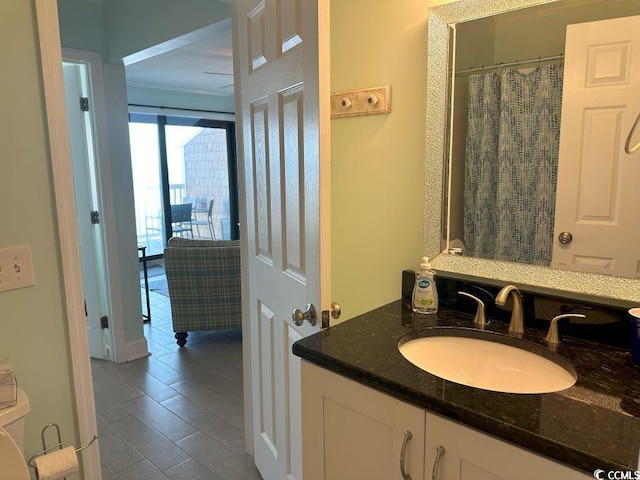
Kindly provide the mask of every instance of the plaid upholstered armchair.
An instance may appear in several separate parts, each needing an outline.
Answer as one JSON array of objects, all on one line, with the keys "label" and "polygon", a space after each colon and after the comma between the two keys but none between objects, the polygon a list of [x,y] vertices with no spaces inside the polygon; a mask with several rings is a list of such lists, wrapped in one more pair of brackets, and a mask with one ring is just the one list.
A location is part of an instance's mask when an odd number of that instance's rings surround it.
[{"label": "plaid upholstered armchair", "polygon": [[172,237],[164,251],[164,263],[172,312],[173,328],[178,345],[182,346],[186,344],[189,331],[241,329],[241,288],[240,247],[238,241],[218,241],[200,240]]}]

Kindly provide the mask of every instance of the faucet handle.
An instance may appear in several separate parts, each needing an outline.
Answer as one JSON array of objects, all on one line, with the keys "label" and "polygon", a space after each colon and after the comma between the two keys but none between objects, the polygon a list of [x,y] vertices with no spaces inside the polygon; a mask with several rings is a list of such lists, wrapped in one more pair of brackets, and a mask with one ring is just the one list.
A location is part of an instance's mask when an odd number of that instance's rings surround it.
[{"label": "faucet handle", "polygon": [[568,314],[563,314],[555,316],[551,321],[548,333],[545,340],[551,346],[557,346],[560,342],[560,337],[558,329],[558,322],[560,319],[573,317],[578,318],[585,318],[585,314],[577,314],[572,313]]},{"label": "faucet handle", "polygon": [[471,298],[477,302],[477,309],[476,313],[474,317],[474,323],[478,326],[482,328],[488,323],[486,319],[485,309],[485,305],[483,301],[479,298],[467,292],[459,291],[458,294],[464,296]]},{"label": "faucet handle", "polygon": [[502,288],[495,297],[495,304],[501,307],[505,306],[509,297],[512,297],[512,312],[508,332],[511,335],[518,337],[522,337],[524,333],[524,317],[523,300],[522,295],[516,286],[509,284]]}]

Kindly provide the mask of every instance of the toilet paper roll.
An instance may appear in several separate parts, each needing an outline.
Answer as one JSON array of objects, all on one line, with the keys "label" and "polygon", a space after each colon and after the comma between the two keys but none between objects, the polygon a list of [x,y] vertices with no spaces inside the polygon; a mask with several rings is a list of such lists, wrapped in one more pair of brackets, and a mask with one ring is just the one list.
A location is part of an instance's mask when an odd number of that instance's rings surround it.
[{"label": "toilet paper roll", "polygon": [[38,480],[60,480],[78,471],[78,461],[74,446],[69,446],[62,449],[47,454],[39,456],[34,459],[36,474]]}]

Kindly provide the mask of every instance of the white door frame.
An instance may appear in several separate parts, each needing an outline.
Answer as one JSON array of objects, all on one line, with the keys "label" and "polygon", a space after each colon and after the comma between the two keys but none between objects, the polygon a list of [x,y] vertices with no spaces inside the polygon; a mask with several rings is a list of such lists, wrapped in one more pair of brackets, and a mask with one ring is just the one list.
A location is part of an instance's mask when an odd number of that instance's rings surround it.
[{"label": "white door frame", "polygon": [[93,140],[97,159],[96,164],[100,209],[99,207],[104,253],[102,267],[106,273],[107,281],[106,287],[108,291],[106,302],[109,315],[109,331],[112,349],[111,360],[120,363],[127,361],[127,353],[123,322],[124,314],[122,305],[118,256],[114,208],[111,194],[103,197],[102,192],[111,192],[110,156],[108,142],[106,111],[106,103],[104,95],[104,85],[102,73],[102,62],[100,53],[73,49],[62,48],[62,59],[69,62],[86,65],[88,69],[90,96],[90,112],[93,123]]},{"label": "white door frame", "polygon": [[[244,148],[242,130],[236,122],[235,134],[236,138],[236,155],[239,215],[240,228],[241,232],[240,239],[241,270],[242,274],[241,289],[242,319],[242,331],[244,335],[250,331],[250,316],[248,312],[251,307],[249,300],[248,269],[248,239],[246,233],[247,217],[246,204],[245,174],[242,162],[237,160],[244,157]],[[253,371],[251,360],[251,346],[249,341],[242,341],[243,378],[244,429],[245,439],[245,452],[254,458],[253,429],[252,379]],[[234,100],[236,115],[236,120],[242,118],[238,112],[242,111],[241,95],[239,94],[238,87],[234,86]],[[239,41],[237,29],[232,25],[232,37],[233,53],[235,56]],[[239,62],[233,61],[233,68],[234,78],[240,78]],[[232,23],[235,12],[232,11]],[[237,8],[234,3],[231,8]]]},{"label": "white door frame", "polygon": [[[55,194],[66,310],[69,333],[71,363],[80,443],[88,442],[97,432],[97,423],[93,391],[91,366],[89,361],[89,351],[84,312],[84,297],[80,254],[76,220],[76,213],[69,137],[66,118],[66,109],[57,6],[56,0],[35,0],[35,4],[45,98],[53,181]],[[99,449],[95,447],[83,451],[83,478],[101,480]]]}]

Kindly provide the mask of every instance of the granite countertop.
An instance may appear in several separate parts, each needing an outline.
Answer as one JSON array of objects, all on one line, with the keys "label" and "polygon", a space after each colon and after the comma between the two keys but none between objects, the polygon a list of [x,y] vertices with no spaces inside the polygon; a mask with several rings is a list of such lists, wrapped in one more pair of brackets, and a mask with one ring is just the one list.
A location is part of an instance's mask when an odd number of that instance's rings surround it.
[{"label": "granite countertop", "polygon": [[[442,415],[592,474],[596,469],[613,470],[636,470],[640,448],[640,367],[631,364],[629,350],[566,337],[556,351],[571,362],[578,375],[577,384],[560,392],[541,394],[519,394],[501,393],[473,388],[445,380],[430,374],[413,365],[400,354],[397,346],[400,338],[414,331],[434,326],[455,326],[473,328],[472,315],[442,308],[434,315],[415,314],[399,300],[296,342],[293,346],[293,353],[310,362],[402,400]],[[525,327],[525,339],[544,346],[545,331]],[[484,330],[506,333],[508,324],[494,319]]]}]

